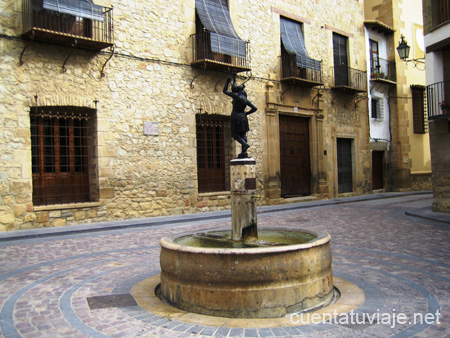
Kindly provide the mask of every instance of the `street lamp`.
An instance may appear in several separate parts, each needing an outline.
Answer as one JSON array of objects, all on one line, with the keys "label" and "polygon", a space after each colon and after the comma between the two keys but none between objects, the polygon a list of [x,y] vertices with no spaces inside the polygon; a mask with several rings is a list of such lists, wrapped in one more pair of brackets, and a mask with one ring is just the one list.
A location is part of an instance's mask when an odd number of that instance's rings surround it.
[{"label": "street lamp", "polygon": [[406,62],[409,56],[410,51],[410,47],[404,39],[404,37],[405,36],[401,35],[401,42],[400,42],[398,47],[397,48],[398,53],[401,59]]},{"label": "street lamp", "polygon": [[408,59],[410,52],[410,47],[405,40],[403,35],[401,35],[401,40],[398,47],[397,46],[397,51],[399,56],[405,63],[412,62],[416,68],[420,70],[425,70],[425,64],[423,69],[418,68],[418,63],[423,64],[422,62],[418,62],[419,59]]}]

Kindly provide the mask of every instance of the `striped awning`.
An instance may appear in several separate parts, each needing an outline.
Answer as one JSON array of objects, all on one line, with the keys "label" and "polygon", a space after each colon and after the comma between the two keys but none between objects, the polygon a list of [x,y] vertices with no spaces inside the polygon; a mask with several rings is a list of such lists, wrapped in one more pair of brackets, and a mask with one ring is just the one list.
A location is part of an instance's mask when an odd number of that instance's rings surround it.
[{"label": "striped awning", "polygon": [[43,8],[49,10],[57,12],[71,15],[97,21],[103,21],[103,7],[95,4],[88,0],[43,0]]},{"label": "striped awning", "polygon": [[296,54],[297,66],[303,68],[307,68],[315,70],[320,71],[320,61],[312,59],[309,55],[306,49],[302,27],[300,23],[291,20],[280,16],[281,41],[284,47],[289,54]]},{"label": "striped awning", "polygon": [[246,42],[239,38],[233,26],[230,15],[227,0],[196,0],[196,9],[199,17],[206,30],[210,33],[211,45],[211,50],[214,52],[232,56],[246,58]]}]

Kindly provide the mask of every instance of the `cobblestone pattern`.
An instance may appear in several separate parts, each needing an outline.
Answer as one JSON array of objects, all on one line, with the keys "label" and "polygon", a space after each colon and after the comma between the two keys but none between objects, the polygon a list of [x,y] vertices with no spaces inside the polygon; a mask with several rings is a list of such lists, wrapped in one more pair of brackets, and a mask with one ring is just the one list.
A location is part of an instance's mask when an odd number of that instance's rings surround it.
[{"label": "cobblestone pattern", "polygon": [[[159,273],[159,239],[164,236],[183,232],[230,226],[230,219],[157,226],[156,227],[13,241],[0,242],[0,337],[204,337],[429,337],[450,337],[450,331],[450,271],[449,226],[405,215],[404,210],[409,208],[403,199],[387,199],[374,202],[365,202],[259,214],[259,227],[271,226],[303,228],[319,231],[328,231],[332,237],[333,262],[335,275],[354,283],[364,290],[366,301],[356,312],[360,314],[404,313],[411,322],[395,326],[382,323],[349,327],[342,323],[336,324],[326,323],[274,328],[243,328],[219,327],[181,322],[149,313],[138,306],[90,310],[86,298],[94,296],[129,293],[134,285],[145,278]],[[415,314],[424,315],[440,311],[439,323],[412,323]],[[407,201],[424,198],[412,196]]]}]

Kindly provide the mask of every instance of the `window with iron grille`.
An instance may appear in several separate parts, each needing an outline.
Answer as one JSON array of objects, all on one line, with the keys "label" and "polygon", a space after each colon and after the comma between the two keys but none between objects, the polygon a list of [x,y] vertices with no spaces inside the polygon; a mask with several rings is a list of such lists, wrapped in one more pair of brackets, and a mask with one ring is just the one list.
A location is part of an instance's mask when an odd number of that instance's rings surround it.
[{"label": "window with iron grille", "polygon": [[198,189],[199,193],[224,191],[228,190],[229,172],[227,171],[226,160],[229,160],[229,147],[224,145],[230,144],[224,140],[231,140],[230,132],[229,117],[213,115],[204,115],[198,114],[196,117],[197,155],[198,177]]},{"label": "window with iron grille", "polygon": [[89,202],[98,200],[96,145],[96,110],[84,107],[62,106],[47,106],[43,107],[31,107],[30,112],[31,142],[32,150],[33,205],[44,205]]},{"label": "window with iron grille", "polygon": [[373,97],[372,95],[371,102],[371,118],[375,119],[378,121],[382,121],[384,116],[384,106],[383,101],[381,98]]},{"label": "window with iron grille", "polygon": [[424,134],[427,132],[426,117],[427,112],[426,108],[425,93],[425,88],[421,86],[412,86],[412,94],[413,116],[413,125],[414,133],[419,134]]}]

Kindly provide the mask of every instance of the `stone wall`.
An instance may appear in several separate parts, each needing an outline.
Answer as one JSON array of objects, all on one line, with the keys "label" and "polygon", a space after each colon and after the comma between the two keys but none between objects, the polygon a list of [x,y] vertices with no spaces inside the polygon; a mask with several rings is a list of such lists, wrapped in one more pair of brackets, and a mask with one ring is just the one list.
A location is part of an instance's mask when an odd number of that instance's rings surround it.
[{"label": "stone wall", "polygon": [[[108,63],[111,52],[106,50],[99,53],[78,49],[73,52],[71,48],[36,42],[25,49],[29,42],[21,39],[21,1],[5,0],[0,3],[0,51],[2,58],[0,65],[0,184],[0,231],[55,226],[217,210],[230,208],[229,192],[199,194],[197,190],[195,113],[204,112],[229,116],[231,109],[231,100],[221,92],[227,73],[204,71],[190,67],[191,49],[190,35],[195,32],[195,0],[153,1],[151,6],[144,0],[102,1],[102,5],[114,5],[115,52]],[[288,89],[279,83],[280,57],[279,14],[294,15],[304,22],[305,40],[311,58],[322,59],[325,87],[329,89],[332,63],[332,32],[337,31],[349,35],[350,66],[359,69],[366,68],[363,20],[363,2],[339,0],[330,14],[328,2],[312,0],[299,3],[293,0],[283,2],[247,0],[238,2],[230,0],[232,19],[238,34],[243,40],[250,40],[252,77],[245,85],[249,98],[258,108],[258,112],[250,116],[250,155],[257,160],[258,190],[264,195],[268,166],[265,156],[267,131],[267,84],[276,84],[270,92],[278,101],[284,91],[284,103],[294,113],[294,107],[313,109],[320,119],[320,153],[317,149],[317,181],[321,180],[323,193],[335,190],[336,163],[334,159],[335,140],[329,137],[333,132],[355,136],[357,153],[355,193],[369,193],[370,171],[367,122],[367,107],[361,103],[343,111],[346,100],[334,100],[330,90],[324,90],[318,103],[317,90]],[[97,124],[99,199],[91,203],[50,206],[33,206],[32,199],[30,109],[37,105],[72,105],[97,109]],[[158,135],[143,135],[144,122],[158,123]],[[238,149],[233,141],[232,152],[237,153]],[[22,51],[24,64],[20,66],[19,61]],[[105,77],[100,74],[105,64]],[[61,72],[64,61],[67,71]]]},{"label": "stone wall", "polygon": [[450,142],[450,120],[445,118],[441,118],[429,121],[430,144],[431,148],[433,195],[433,211],[437,212],[450,213],[450,152],[448,151]]}]

